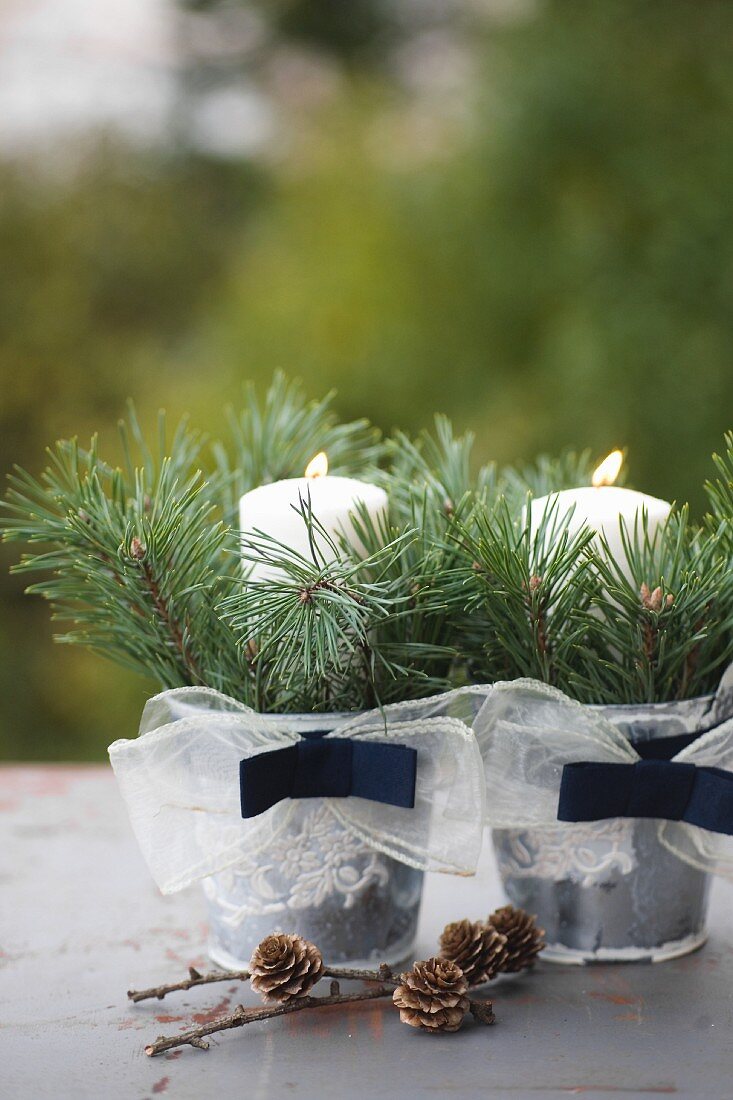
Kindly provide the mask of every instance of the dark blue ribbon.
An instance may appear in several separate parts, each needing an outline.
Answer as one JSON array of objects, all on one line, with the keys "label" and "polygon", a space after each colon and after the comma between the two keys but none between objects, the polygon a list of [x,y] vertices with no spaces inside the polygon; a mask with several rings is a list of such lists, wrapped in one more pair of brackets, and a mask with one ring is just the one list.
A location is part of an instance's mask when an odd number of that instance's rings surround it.
[{"label": "dark blue ribbon", "polygon": [[693,764],[657,759],[642,759],[635,763],[626,764],[587,762],[566,764],[563,769],[557,814],[558,820],[569,822],[594,821],[617,817],[662,819],[685,822],[720,834],[733,835],[733,773],[714,767],[698,767]]},{"label": "dark blue ribbon", "polygon": [[292,745],[244,759],[240,763],[240,783],[241,813],[243,818],[255,817],[286,798],[341,797],[353,796],[405,808],[414,808],[417,762],[417,750],[407,746],[326,736],[329,731],[311,731],[301,740]]}]

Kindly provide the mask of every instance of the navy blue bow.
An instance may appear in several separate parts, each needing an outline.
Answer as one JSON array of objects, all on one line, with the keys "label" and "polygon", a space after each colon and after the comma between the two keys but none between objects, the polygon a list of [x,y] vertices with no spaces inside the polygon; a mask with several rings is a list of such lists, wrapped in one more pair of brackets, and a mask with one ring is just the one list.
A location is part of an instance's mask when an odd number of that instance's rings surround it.
[{"label": "navy blue bow", "polygon": [[717,768],[659,759],[642,759],[635,763],[625,764],[590,762],[571,763],[563,766],[557,816],[559,820],[569,822],[594,821],[617,817],[652,818],[680,821],[722,834],[733,835],[733,773]]},{"label": "navy blue bow", "polygon": [[405,808],[414,808],[417,762],[417,750],[408,746],[325,736],[329,731],[309,731],[306,738],[291,745],[240,761],[240,783],[241,813],[243,818],[254,818],[285,798],[340,797],[352,796]]}]

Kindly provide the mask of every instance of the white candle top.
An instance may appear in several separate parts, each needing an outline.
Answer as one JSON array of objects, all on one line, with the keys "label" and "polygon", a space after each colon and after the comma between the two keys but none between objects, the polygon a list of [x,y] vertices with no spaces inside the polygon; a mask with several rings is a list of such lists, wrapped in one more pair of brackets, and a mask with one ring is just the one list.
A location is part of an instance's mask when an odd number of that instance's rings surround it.
[{"label": "white candle top", "polygon": [[[271,537],[307,558],[312,558],[307,526],[300,512],[310,497],[310,505],[313,516],[332,538],[342,535],[358,549],[362,550],[350,519],[362,505],[375,523],[386,514],[388,502],[387,494],[378,486],[352,478],[326,475],[322,476],[287,479],[257,487],[244,495],[240,501],[240,530],[244,536],[259,531]],[[250,575],[251,579],[264,579],[277,574],[263,562],[255,564]],[[316,534],[315,543],[328,556],[328,549]]]},{"label": "white candle top", "polygon": [[[530,530],[535,533],[539,530],[544,516],[550,516],[546,538],[553,539],[553,529],[572,513],[567,520],[567,531],[571,537],[586,526],[605,539],[608,555],[632,583],[638,583],[638,578],[632,577],[621,533],[621,520],[633,541],[636,521],[641,526],[642,514],[646,513],[646,531],[651,539],[665,523],[671,510],[671,503],[631,489],[609,485],[601,485],[564,490],[533,500],[530,507]],[[598,540],[594,540],[599,551]]]},{"label": "white candle top", "polygon": [[643,511],[647,513],[650,531],[665,521],[671,509],[669,502],[628,488],[604,485],[597,487],[584,487],[559,491],[548,496],[535,499],[531,503],[531,524],[534,529],[538,527],[546,510],[553,506],[555,519],[561,519],[574,509],[571,525],[572,530],[577,530],[584,524],[597,531],[608,533],[609,527],[618,532],[621,517],[625,520],[627,527],[633,528],[634,517],[641,516]]},{"label": "white candle top", "polygon": [[[285,514],[289,513],[295,523],[302,525],[300,517],[293,511],[293,507],[300,508],[300,500],[307,501],[309,496],[313,513],[324,527],[329,528],[331,520],[341,520],[345,514],[354,512],[358,504],[364,504],[369,510],[387,507],[387,495],[382,489],[375,485],[352,478],[328,475],[322,477],[286,479],[257,487],[244,495],[240,502],[240,515],[243,530],[268,529],[268,521],[275,511],[282,508]],[[262,524],[258,524],[257,519],[262,518]]]}]

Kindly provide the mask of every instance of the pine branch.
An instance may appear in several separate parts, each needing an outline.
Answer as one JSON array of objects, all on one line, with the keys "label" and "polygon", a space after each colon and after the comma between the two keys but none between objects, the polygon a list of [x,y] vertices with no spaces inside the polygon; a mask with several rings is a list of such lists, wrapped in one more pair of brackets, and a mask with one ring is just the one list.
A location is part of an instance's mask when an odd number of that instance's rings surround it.
[{"label": "pine branch", "polygon": [[[246,1008],[241,1004],[231,1013],[175,1036],[162,1036],[144,1048],[146,1055],[152,1057],[178,1047],[189,1045],[199,1049],[208,1049],[207,1038],[211,1035],[261,1021],[301,1011],[379,999],[391,998],[401,979],[396,977],[384,963],[375,970],[359,970],[344,968],[324,967],[322,977],[334,976],[348,980],[364,980],[377,983],[374,987],[350,993],[341,993],[339,980],[331,982],[329,996],[302,995],[280,1004],[272,1004],[257,1008]],[[135,1002],[154,996],[161,999],[168,993],[178,989],[187,989],[196,984],[207,984],[211,981],[239,979],[243,972],[227,972],[202,976],[195,972],[193,980],[139,992],[132,991],[127,995]],[[477,1022],[486,1025],[495,1024],[492,1002],[484,999],[468,998],[468,1010]]]},{"label": "pine branch", "polygon": [[32,584],[27,591],[41,595],[52,604],[55,619],[71,621],[73,627],[57,639],[68,644],[82,645],[153,678],[163,688],[204,682],[246,696],[246,671],[231,634],[215,613],[215,604],[230,590],[231,578],[225,552],[232,541],[229,531],[215,519],[215,505],[203,497],[204,481],[188,464],[197,456],[197,442],[182,428],[173,440],[174,455],[158,462],[145,447],[141,466],[135,468],[129,455],[125,469],[111,467],[99,458],[95,440],[86,452],[75,442],[62,442],[49,452],[49,465],[39,480],[18,469],[10,478],[11,487],[4,505],[4,538],[9,541],[23,541],[31,547],[14,571],[47,574],[47,579]]},{"label": "pine branch", "polygon": [[[592,472],[595,464],[591,459],[591,453],[588,449],[581,452],[566,449],[557,456],[540,455],[532,462],[519,467],[507,466],[500,471],[499,480],[500,488],[508,503],[510,512],[518,518],[529,494],[536,499],[561,490],[590,485]],[[619,483],[623,482],[622,476]]]},{"label": "pine branch", "polygon": [[466,618],[461,635],[472,678],[481,681],[532,676],[559,687],[573,697],[588,703],[640,703],[692,697],[714,690],[724,665],[733,657],[733,575],[720,556],[714,537],[691,526],[686,509],[673,513],[668,523],[651,538],[644,514],[631,531],[622,525],[623,558],[615,561],[607,544],[586,530],[569,539],[561,518],[547,515],[537,533],[512,521],[507,504],[490,518],[477,520],[477,534],[464,533],[463,546],[472,566],[464,565],[462,580],[467,589]]},{"label": "pine branch", "polygon": [[733,562],[733,431],[724,436],[725,450],[723,454],[713,454],[712,460],[718,476],[706,482],[705,489],[711,510],[704,520],[704,526],[710,535],[716,539],[720,552],[729,562]]},{"label": "pine branch", "polygon": [[312,514],[307,500],[296,511],[309,532],[310,554],[307,558],[267,535],[254,533],[242,538],[242,559],[268,565],[268,580],[252,579],[220,604],[220,611],[242,646],[254,642],[254,664],[267,663],[266,697],[260,701],[266,710],[348,710],[368,708],[382,702],[382,687],[390,679],[399,684],[404,697],[410,695],[409,675],[418,672],[399,663],[399,654],[388,652],[389,629],[408,612],[409,595],[397,563],[415,537],[414,531],[403,531],[363,558],[353,552],[346,542],[337,545]]},{"label": "pine branch", "polygon": [[[716,476],[706,485],[711,511],[699,528],[682,508],[652,538],[643,516],[633,530],[622,529],[625,560],[616,563],[589,530],[569,536],[567,520],[550,508],[537,532],[526,521],[527,488],[540,492],[588,482],[589,455],[564,454],[519,471],[472,468],[472,435],[456,436],[445,417],[414,441],[399,433],[388,443],[389,468],[373,472],[384,448],[364,421],[338,425],[329,401],[308,402],[299,387],[278,376],[261,404],[251,388],[234,420],[232,446],[213,443],[218,468],[206,479],[198,471],[203,439],[183,422],[168,441],[162,415],[154,447],[146,442],[133,410],[120,426],[124,460],[119,468],[101,460],[95,439],[87,451],[66,440],[49,451],[48,467],[38,479],[19,469],[13,473],[3,511],[4,538],[28,546],[15,571],[41,575],[27,590],[50,601],[55,618],[72,624],[59,641],[87,647],[151,678],[162,688],[205,683],[265,712],[351,710],[438,693],[462,678],[479,681],[535,676],[586,702],[624,703],[686,698],[712,691],[733,650],[733,433],[715,462]],[[362,507],[353,516],[354,537],[331,539],[303,505],[300,519],[308,528],[310,548],[305,557],[257,532],[242,545],[221,515],[234,516],[240,491],[269,479],[300,474],[315,450],[327,448],[333,469],[381,480],[390,495],[390,519],[375,522]],[[265,583],[243,578],[241,552],[246,560],[268,563],[274,575]]]},{"label": "pine branch", "polygon": [[190,619],[185,612],[182,623],[178,621],[170,604],[164,597],[151,565],[146,559],[146,548],[136,535],[130,541],[129,553],[132,560],[139,562],[142,575],[155,611],[161,622],[165,633],[169,636],[174,648],[178,651],[188,679],[191,684],[204,684],[205,682],[197,662],[186,642],[186,635],[190,636]]},{"label": "pine branch", "polygon": [[363,419],[340,424],[332,407],[335,396],[333,392],[318,400],[308,400],[299,382],[288,380],[282,372],[277,371],[261,402],[254,386],[248,383],[244,388],[242,408],[226,410],[231,440],[227,443],[215,441],[212,448],[217,476],[222,486],[221,498],[226,522],[237,525],[239,497],[253,488],[285,478],[302,477],[306,466],[315,453],[322,450],[328,454],[330,473],[373,479],[384,450],[378,430]]},{"label": "pine branch", "polygon": [[155,446],[147,444],[132,408],[128,422],[120,425],[124,459],[119,469],[100,459],[95,440],[86,452],[75,442],[62,442],[49,452],[49,466],[39,479],[17,469],[5,504],[4,537],[30,546],[16,569],[43,576],[28,589],[50,601],[55,618],[72,624],[57,640],[87,647],[153,679],[160,688],[206,683],[263,711],[356,709],[423,694],[446,685],[450,657],[438,641],[437,624],[414,593],[422,589],[429,551],[411,558],[418,581],[399,563],[417,536],[405,527],[373,545],[364,562],[323,541],[329,553],[298,562],[287,548],[275,548],[265,539],[253,539],[249,553],[280,564],[281,581],[268,586],[244,585],[237,534],[218,518],[224,511],[234,515],[237,494],[252,482],[301,472],[316,446],[327,447],[333,470],[368,470],[382,452],[376,434],[363,422],[338,425],[327,400],[308,403],[299,388],[278,376],[261,405],[251,389],[235,426],[235,469],[221,444],[214,444],[220,467],[207,481],[197,471],[203,440],[183,423],[168,442],[162,416]]},{"label": "pine branch", "polygon": [[[376,558],[379,549],[402,537],[406,540],[401,552],[381,561],[379,579],[390,583],[401,606],[380,624],[378,653],[399,676],[387,677],[380,686],[380,697],[384,703],[411,697],[418,698],[448,689],[456,657],[453,641],[453,611],[444,587],[444,578],[455,563],[456,547],[445,535],[455,524],[455,516],[446,516],[439,521],[444,529],[439,538],[427,498],[419,505],[415,500],[410,524],[402,529],[384,520],[377,522],[362,509],[358,509],[352,521],[358,542],[369,557]],[[340,548],[345,555],[354,555],[353,547],[342,541]],[[373,580],[378,579],[364,563],[364,575]]]},{"label": "pine branch", "polygon": [[721,672],[733,656],[733,575],[721,553],[718,537],[691,524],[687,507],[672,513],[667,523],[650,537],[647,516],[642,514],[632,529],[621,523],[624,559],[614,562],[603,539],[593,565],[603,585],[593,601],[595,612],[589,624],[589,643],[597,659],[586,663],[575,687],[598,702],[653,702],[694,697],[715,690]]},{"label": "pine branch", "polygon": [[430,531],[443,533],[446,526],[469,501],[487,503],[496,497],[498,490],[497,470],[493,463],[482,466],[475,475],[472,466],[472,455],[475,439],[473,433],[455,436],[450,420],[439,415],[435,417],[434,434],[424,431],[413,441],[404,432],[398,432],[386,443],[390,462],[388,480],[393,514],[397,523],[412,524],[419,513]]},{"label": "pine branch", "polygon": [[[129,990],[127,996],[134,1003],[139,1003],[144,1000],[154,999],[161,1000],[172,993],[214,983],[238,981],[248,981],[251,976],[249,969],[232,971],[220,970],[202,974],[193,967],[189,967],[189,977],[178,982],[161,985],[142,990]],[[382,964],[375,970],[324,966],[321,976],[344,980],[357,980],[377,982],[381,984],[388,983],[394,986],[400,982],[388,965]]]},{"label": "pine branch", "polygon": [[465,523],[459,524],[455,536],[462,558],[450,581],[451,599],[463,594],[464,615],[458,629],[462,655],[469,665],[471,679],[491,681],[529,676],[560,686],[581,640],[595,580],[588,567],[592,532],[582,531],[572,537],[568,531],[567,517],[557,517],[556,508],[550,506],[536,532],[532,530],[529,519],[515,521],[507,501],[503,497],[490,513],[480,509]]}]

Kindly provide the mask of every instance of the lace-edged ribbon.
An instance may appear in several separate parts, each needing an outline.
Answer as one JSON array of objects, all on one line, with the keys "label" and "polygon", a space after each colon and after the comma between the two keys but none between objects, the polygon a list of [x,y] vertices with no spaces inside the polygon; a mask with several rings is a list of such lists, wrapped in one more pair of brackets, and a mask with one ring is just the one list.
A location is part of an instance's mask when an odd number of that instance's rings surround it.
[{"label": "lace-edged ribbon", "polygon": [[[147,702],[137,739],[115,741],[108,753],[140,847],[159,888],[167,894],[266,850],[283,831],[293,810],[293,797],[322,797],[325,808],[345,829],[375,849],[415,868],[458,874],[474,874],[481,847],[485,790],[481,756],[470,724],[482,689],[460,689],[443,695],[346,716],[323,715],[324,723],[334,727],[314,741],[303,742],[297,717],[262,716],[225,695],[208,688],[179,688],[161,693]],[[343,769],[349,756],[348,793]],[[240,788],[240,768],[245,778]]]},{"label": "lace-edged ribbon", "polygon": [[[730,709],[730,677],[727,673],[712,704],[696,718],[698,722],[710,717],[720,723],[710,728],[633,744],[600,709],[582,705],[541,682],[525,679],[494,685],[474,723],[484,763],[487,787],[487,824],[496,829],[557,829],[559,822],[591,822],[621,818],[656,818],[660,842],[681,859],[698,868],[733,878],[733,718],[718,719]],[[667,717],[675,704],[663,705]]]}]

